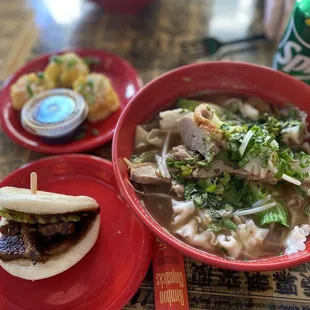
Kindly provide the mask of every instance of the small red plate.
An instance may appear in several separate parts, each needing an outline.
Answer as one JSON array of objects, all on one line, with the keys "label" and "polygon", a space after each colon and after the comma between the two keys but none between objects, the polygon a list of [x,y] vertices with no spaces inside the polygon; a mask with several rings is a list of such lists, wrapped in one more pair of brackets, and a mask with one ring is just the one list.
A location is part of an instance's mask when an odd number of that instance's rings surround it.
[{"label": "small red plate", "polygon": [[[14,142],[34,151],[49,154],[60,154],[82,152],[99,146],[112,139],[113,133],[118,119],[128,102],[142,86],[142,82],[135,70],[128,62],[115,55],[102,50],[90,49],[80,49],[76,50],[70,50],[82,57],[96,57],[100,62],[100,64],[91,66],[91,71],[103,73],[109,77],[112,84],[119,96],[121,103],[121,107],[114,113],[106,119],[93,124],[87,124],[88,128],[87,134],[80,140],[74,141],[70,143],[59,145],[50,145],[43,142],[40,138],[25,131],[21,125],[19,113],[13,110],[11,106],[10,93],[10,86],[22,75],[31,72],[43,71],[48,63],[50,56],[66,52],[68,51],[55,52],[43,55],[31,61],[19,70],[5,82],[0,93],[0,121],[3,130]],[[97,133],[94,136],[93,132]]]},{"label": "small red plate", "polygon": [[29,164],[17,170],[3,180],[0,186],[12,186],[29,188],[29,174],[34,171],[38,173],[38,189],[60,193],[76,195],[87,195],[95,198],[101,207],[101,229],[97,242],[92,250],[77,264],[62,274],[43,280],[32,282],[11,276],[0,267],[0,309],[36,309],[40,310],[61,309],[97,309],[114,310],[121,309],[130,299],[139,287],[149,267],[151,258],[151,241],[149,233],[144,226],[140,223],[118,195],[118,191],[111,163],[96,157],[85,155],[66,155],[46,158]]}]

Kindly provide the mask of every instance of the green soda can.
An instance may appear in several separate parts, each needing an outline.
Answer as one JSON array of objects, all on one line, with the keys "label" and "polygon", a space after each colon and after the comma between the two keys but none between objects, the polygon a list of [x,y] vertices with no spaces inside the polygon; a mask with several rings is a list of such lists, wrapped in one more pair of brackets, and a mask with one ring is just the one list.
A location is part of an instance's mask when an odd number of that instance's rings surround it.
[{"label": "green soda can", "polygon": [[273,68],[286,73],[310,85],[310,0],[297,0],[293,10],[289,21],[283,36],[278,46],[276,54],[273,61]]}]

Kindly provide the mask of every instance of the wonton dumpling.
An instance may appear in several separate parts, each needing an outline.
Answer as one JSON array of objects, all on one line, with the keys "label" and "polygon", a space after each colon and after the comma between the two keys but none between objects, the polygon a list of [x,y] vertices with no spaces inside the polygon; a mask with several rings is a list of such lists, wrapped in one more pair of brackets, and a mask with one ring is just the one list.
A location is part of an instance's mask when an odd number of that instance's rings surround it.
[{"label": "wonton dumpling", "polygon": [[179,201],[172,199],[171,201],[173,210],[176,215],[174,219],[174,223],[179,224],[179,223],[183,223],[191,214],[195,212],[195,207],[193,202],[191,201]]},{"label": "wonton dumpling", "polygon": [[95,122],[104,119],[117,110],[120,106],[120,102],[117,94],[113,88],[109,80],[105,75],[97,73],[92,73],[88,75],[79,77],[74,83],[73,89],[84,97],[89,106],[89,111],[87,119],[91,122]]},{"label": "wonton dumpling", "polygon": [[13,109],[17,110],[21,110],[25,103],[32,97],[43,92],[53,87],[45,78],[44,74],[40,73],[28,73],[30,74],[25,74],[20,77],[11,87],[10,92],[12,103]]},{"label": "wonton dumpling", "polygon": [[176,230],[175,233],[180,236],[188,240],[187,241],[187,242],[191,241],[194,237],[195,236],[197,235],[198,223],[197,219],[192,219],[187,223]]},{"label": "wonton dumpling", "polygon": [[198,247],[207,251],[213,252],[218,243],[217,237],[214,232],[207,230],[204,231],[196,235],[192,238],[193,239],[188,241],[189,243],[190,244],[196,247]]},{"label": "wonton dumpling", "polygon": [[182,118],[184,116],[190,112],[180,108],[178,109],[163,111],[159,113],[160,121],[160,128],[164,130],[169,130],[173,131],[178,132],[178,120]]},{"label": "wonton dumpling", "polygon": [[310,226],[307,224],[305,224],[300,226],[295,226],[286,239],[284,243],[286,246],[285,254],[289,255],[292,254],[305,250],[306,246],[305,242],[306,242],[307,238],[310,233]]},{"label": "wonton dumpling", "polygon": [[222,234],[217,236],[217,240],[220,246],[226,250],[229,257],[236,258],[238,258],[240,255],[243,249],[243,245],[240,241],[240,240],[235,239],[234,237],[230,235],[226,236]]},{"label": "wonton dumpling", "polygon": [[53,86],[53,88],[61,87],[68,88],[72,88],[74,81],[80,77],[89,73],[89,69],[86,63],[79,56],[74,53],[66,53],[61,55],[56,55],[51,58],[49,63],[45,69],[44,73],[45,77]]}]

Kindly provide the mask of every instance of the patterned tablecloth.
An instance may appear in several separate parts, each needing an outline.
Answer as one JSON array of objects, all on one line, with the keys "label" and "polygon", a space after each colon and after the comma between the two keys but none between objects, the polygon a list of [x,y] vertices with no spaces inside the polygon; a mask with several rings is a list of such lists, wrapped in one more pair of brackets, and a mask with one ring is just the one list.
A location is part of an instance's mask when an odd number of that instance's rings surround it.
[{"label": "patterned tablecloth", "polygon": [[[145,83],[166,71],[181,65],[188,54],[182,53],[182,42],[209,36],[214,37],[224,42],[249,36],[254,33],[261,33],[262,7],[263,1],[247,0],[168,0],[156,1],[142,12],[134,16],[112,15],[103,11],[100,7],[88,1],[67,0],[63,1],[53,0],[12,0],[0,2],[0,80],[4,80],[26,61],[42,53],[62,49],[76,47],[89,47],[100,48],[114,52],[128,60],[136,67]],[[295,309],[305,310],[310,309],[310,263],[287,270],[272,272],[254,272],[244,273],[219,269],[185,258],[186,271],[190,305],[191,309]],[[203,57],[187,60],[188,62],[218,60],[238,60],[270,66],[275,46],[264,41],[253,44],[246,43],[224,47],[212,57]],[[16,145],[0,131],[0,178],[4,177],[25,163],[45,156],[24,149]],[[142,285],[125,309],[155,309],[153,289],[152,269],[150,269]],[[110,144],[90,152],[95,155],[110,159]]]}]

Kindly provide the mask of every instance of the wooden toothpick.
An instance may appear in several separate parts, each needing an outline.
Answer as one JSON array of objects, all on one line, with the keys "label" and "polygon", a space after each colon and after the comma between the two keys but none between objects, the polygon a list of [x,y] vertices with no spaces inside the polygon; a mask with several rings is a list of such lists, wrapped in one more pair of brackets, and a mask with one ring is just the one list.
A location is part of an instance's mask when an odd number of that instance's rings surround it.
[{"label": "wooden toothpick", "polygon": [[37,192],[37,176],[36,172],[32,172],[30,176],[30,184],[31,194],[36,194]]}]

